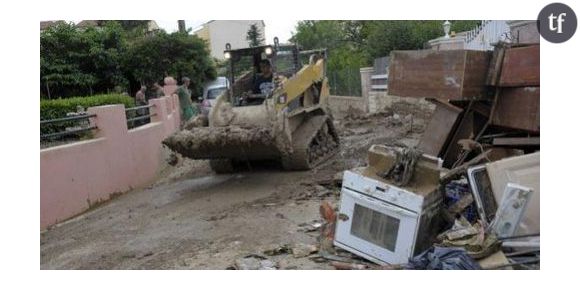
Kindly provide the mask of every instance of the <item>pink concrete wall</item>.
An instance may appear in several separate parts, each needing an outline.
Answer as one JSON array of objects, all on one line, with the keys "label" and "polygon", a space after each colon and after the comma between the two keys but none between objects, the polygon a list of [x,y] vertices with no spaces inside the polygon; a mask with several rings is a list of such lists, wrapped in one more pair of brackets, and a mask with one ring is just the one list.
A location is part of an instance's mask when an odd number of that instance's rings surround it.
[{"label": "pink concrete wall", "polygon": [[88,112],[98,115],[91,121],[98,127],[94,139],[45,149],[40,151],[40,186],[41,211],[40,216],[41,229],[71,217],[88,209],[92,204],[109,199],[111,194],[124,192],[147,184],[154,180],[163,162],[161,155],[161,141],[179,128],[179,104],[176,96],[168,96],[150,100],[151,112],[157,114],[151,118],[151,123],[131,130],[127,130],[127,124],[123,105],[112,105],[88,108]]}]

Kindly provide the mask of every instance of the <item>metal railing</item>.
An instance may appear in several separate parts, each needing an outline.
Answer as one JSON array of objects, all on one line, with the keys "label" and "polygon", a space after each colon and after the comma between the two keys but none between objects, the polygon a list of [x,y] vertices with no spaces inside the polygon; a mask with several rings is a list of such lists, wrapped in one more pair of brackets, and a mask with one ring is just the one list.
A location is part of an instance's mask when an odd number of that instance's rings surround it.
[{"label": "metal railing", "polygon": [[[96,117],[96,114],[82,114],[80,115],[40,121],[41,131],[40,135],[41,147],[42,148],[79,141],[83,138],[90,137],[90,134],[84,134],[98,128],[94,125],[90,125],[89,119]],[[60,124],[62,125],[55,125]],[[57,132],[50,132],[55,131]]]},{"label": "metal railing", "polygon": [[328,71],[327,76],[329,81],[330,93],[331,95],[340,96],[362,96],[361,87],[361,83],[360,68],[346,68],[348,69],[336,70]]},{"label": "metal railing", "polygon": [[128,108],[125,109],[128,129],[131,129],[151,123],[151,117],[158,115],[155,113],[151,113],[150,108],[155,105],[149,104],[145,105]]},{"label": "metal railing", "polygon": [[376,75],[371,75],[371,90],[374,91],[386,91],[388,86],[387,87],[388,81],[388,73],[384,74]]},{"label": "metal railing", "polygon": [[493,50],[494,48],[493,44],[497,43],[499,41],[507,41],[510,39],[506,36],[510,33],[510,29],[506,21],[500,20],[482,20],[481,24],[477,26],[473,29],[466,32],[465,40],[465,49],[478,50]]}]

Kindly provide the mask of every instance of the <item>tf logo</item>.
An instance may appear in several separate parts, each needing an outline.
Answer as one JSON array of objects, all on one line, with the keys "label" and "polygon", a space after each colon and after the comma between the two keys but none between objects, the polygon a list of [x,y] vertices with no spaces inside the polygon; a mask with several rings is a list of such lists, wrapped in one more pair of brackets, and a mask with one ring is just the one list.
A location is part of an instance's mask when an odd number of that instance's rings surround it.
[{"label": "tf logo", "polygon": [[538,15],[537,23],[540,34],[544,39],[553,43],[561,43],[570,39],[575,33],[577,26],[577,19],[575,13],[568,5],[561,3],[552,3],[543,8]]}]

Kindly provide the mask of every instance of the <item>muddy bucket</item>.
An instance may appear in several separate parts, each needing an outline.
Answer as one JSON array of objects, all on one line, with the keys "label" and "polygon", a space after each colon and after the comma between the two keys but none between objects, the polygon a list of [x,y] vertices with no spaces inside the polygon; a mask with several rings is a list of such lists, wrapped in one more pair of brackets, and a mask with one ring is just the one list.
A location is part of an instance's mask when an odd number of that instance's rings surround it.
[{"label": "muddy bucket", "polygon": [[249,160],[276,159],[280,157],[280,153],[276,146],[274,136],[271,129],[265,128],[245,128],[230,126],[228,127],[199,127],[188,130],[180,131],[165,139],[162,143],[172,150],[188,158],[195,159],[226,159]]}]

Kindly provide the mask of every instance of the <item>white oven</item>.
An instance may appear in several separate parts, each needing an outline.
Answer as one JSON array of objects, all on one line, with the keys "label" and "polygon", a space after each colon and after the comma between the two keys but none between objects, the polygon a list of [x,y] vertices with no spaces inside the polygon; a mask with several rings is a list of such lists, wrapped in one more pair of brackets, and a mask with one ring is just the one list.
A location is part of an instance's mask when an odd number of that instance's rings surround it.
[{"label": "white oven", "polygon": [[436,192],[421,195],[386,183],[375,178],[371,178],[358,172],[346,171],[344,176],[334,245],[380,264],[396,264],[407,263],[408,259],[428,248],[439,231],[438,218],[439,211],[442,199]]}]

